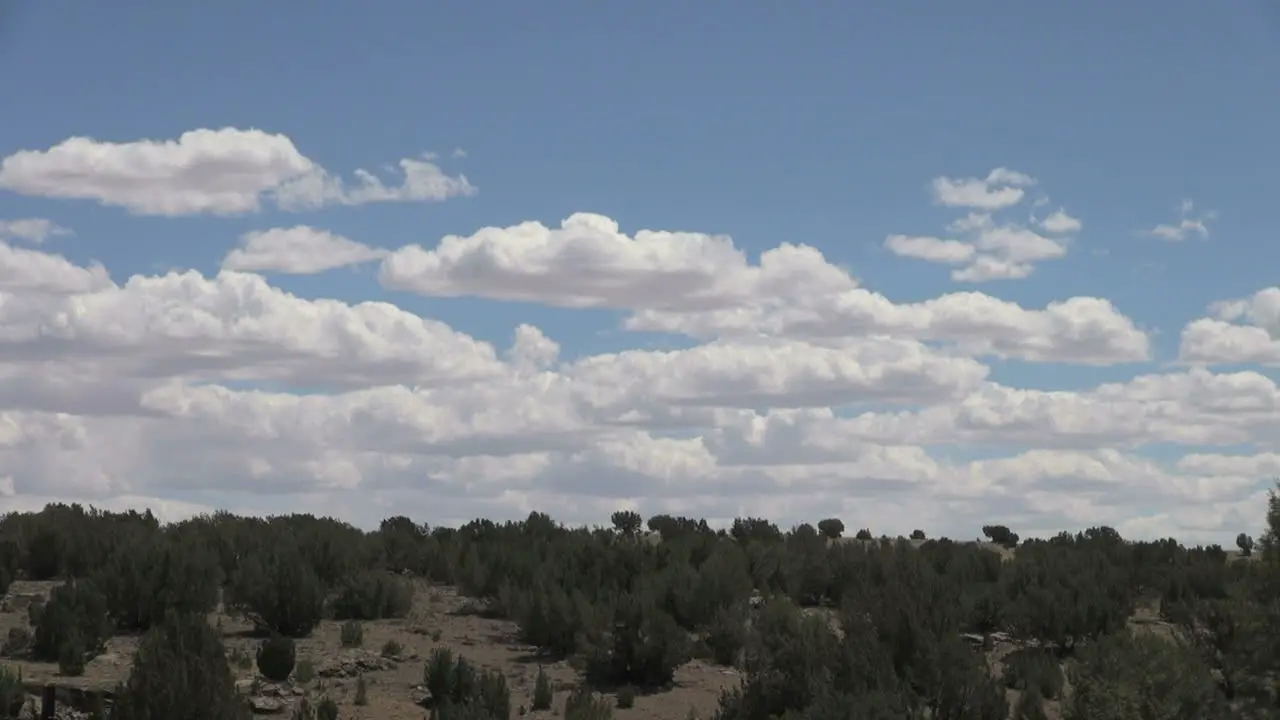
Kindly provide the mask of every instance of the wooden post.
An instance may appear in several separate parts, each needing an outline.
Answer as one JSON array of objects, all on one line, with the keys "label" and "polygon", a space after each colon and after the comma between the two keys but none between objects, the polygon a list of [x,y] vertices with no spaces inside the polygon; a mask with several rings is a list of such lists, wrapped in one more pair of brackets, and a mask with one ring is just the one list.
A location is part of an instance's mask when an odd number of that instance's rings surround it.
[{"label": "wooden post", "polygon": [[52,685],[45,685],[43,689],[41,716],[41,720],[55,720],[56,698],[56,688]]}]

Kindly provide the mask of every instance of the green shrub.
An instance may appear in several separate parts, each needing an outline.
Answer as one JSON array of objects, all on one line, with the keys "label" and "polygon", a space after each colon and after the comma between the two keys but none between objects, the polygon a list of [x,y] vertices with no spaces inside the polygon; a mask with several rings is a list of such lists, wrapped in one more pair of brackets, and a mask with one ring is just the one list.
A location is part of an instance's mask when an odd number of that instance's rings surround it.
[{"label": "green shrub", "polygon": [[317,703],[316,710],[316,720],[338,720],[339,714],[339,709],[337,703],[329,697],[325,696]]},{"label": "green shrub", "polygon": [[11,671],[8,666],[0,665],[0,717],[7,718],[17,718],[26,699],[26,695],[20,671]]},{"label": "green shrub", "polygon": [[445,720],[458,720],[462,718],[491,718],[496,720],[510,717],[510,695],[505,676],[499,671],[479,670],[463,657],[456,657],[448,648],[438,648],[433,651],[424,668],[424,683],[430,695],[432,711],[434,715]]},{"label": "green shrub", "polygon": [[31,633],[25,627],[11,627],[8,632],[3,648],[0,654],[10,657],[16,657],[22,655],[30,648],[32,641]]},{"label": "green shrub", "polygon": [[58,662],[64,646],[73,635],[77,635],[86,656],[93,657],[100,653],[111,634],[112,628],[104,598],[92,582],[72,580],[52,591],[49,602],[39,614],[39,623],[36,627],[32,645],[32,655],[40,661]]},{"label": "green shrub", "polygon": [[335,619],[374,620],[406,617],[411,609],[414,591],[410,583],[385,573],[365,573],[345,580],[329,606]]},{"label": "green shrub", "polygon": [[618,709],[629,709],[634,707],[636,692],[634,686],[630,685],[624,685],[618,690],[616,700]]},{"label": "green shrub", "polygon": [[608,702],[604,699],[594,694],[589,687],[584,685],[578,687],[566,700],[564,720],[613,720],[613,711]]},{"label": "green shrub", "polygon": [[28,605],[27,614],[28,624],[34,628],[38,626],[46,605],[45,601],[41,599],[35,599]]},{"label": "green shrub", "polygon": [[403,646],[397,641],[393,639],[388,639],[383,645],[381,649],[381,656],[388,658],[397,658],[403,654]]},{"label": "green shrub", "polygon": [[288,534],[277,533],[253,554],[243,558],[227,590],[228,607],[247,615],[258,628],[294,638],[306,637],[321,619],[324,593],[320,578],[298,546],[298,541]]},{"label": "green shrub", "polygon": [[359,675],[357,680],[354,704],[358,706],[364,706],[368,704],[368,692],[366,680],[363,675]]},{"label": "green shrub", "polygon": [[705,640],[712,653],[712,658],[717,665],[732,666],[736,663],[746,638],[745,615],[739,611],[722,608],[717,613],[706,633]]},{"label": "green shrub", "polygon": [[72,628],[68,635],[63,641],[59,649],[58,660],[59,673],[64,676],[75,677],[83,675],[85,670],[85,657],[86,651],[84,643],[76,629]]},{"label": "green shrub", "polygon": [[262,642],[257,652],[256,660],[259,673],[264,677],[273,682],[283,682],[287,680],[293,671],[296,663],[296,647],[293,639],[282,635],[275,635]]},{"label": "green shrub", "polygon": [[[158,720],[162,718],[198,718],[202,720],[251,720],[253,714],[235,689],[234,681],[221,639],[203,615],[172,613],[146,633],[139,646],[127,681],[118,689],[111,720]],[[198,708],[198,716],[192,716],[193,708]]]},{"label": "green shrub", "polygon": [[359,621],[353,620],[348,620],[341,625],[340,632],[340,641],[342,646],[348,648],[360,647],[363,643],[364,637],[363,626]]},{"label": "green shrub", "polygon": [[1064,677],[1058,660],[1051,651],[1041,648],[1031,647],[1014,650],[1003,658],[1003,682],[1006,687],[1022,691],[1032,689],[1042,698],[1057,699],[1062,692]]},{"label": "green shrub", "polygon": [[536,678],[532,700],[532,709],[536,711],[550,710],[553,700],[553,691],[550,680],[545,671],[540,665]]},{"label": "green shrub", "polygon": [[139,529],[130,533],[115,546],[103,565],[93,576],[96,584],[103,592],[109,612],[118,628],[130,631],[144,630],[162,619],[168,612],[191,613],[208,613],[216,606],[221,578],[221,572],[213,552],[189,533],[185,534],[169,531]]},{"label": "green shrub", "polygon": [[314,663],[310,658],[301,658],[297,660],[294,672],[294,679],[301,684],[309,683],[315,678],[316,674]]}]

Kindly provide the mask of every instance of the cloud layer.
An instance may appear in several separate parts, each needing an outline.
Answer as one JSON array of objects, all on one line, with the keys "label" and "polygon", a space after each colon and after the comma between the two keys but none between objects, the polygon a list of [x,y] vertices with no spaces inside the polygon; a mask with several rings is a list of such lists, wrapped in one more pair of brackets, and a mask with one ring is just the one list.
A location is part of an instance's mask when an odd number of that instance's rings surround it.
[{"label": "cloud layer", "polygon": [[202,214],[230,215],[257,212],[266,201],[284,210],[309,210],[332,204],[355,205],[378,202],[432,201],[474,194],[475,189],[464,176],[449,176],[431,160],[408,158],[398,161],[403,181],[390,186],[367,170],[356,170],[354,182],[344,181],[301,153],[289,137],[253,129],[222,128],[187,131],[176,139],[115,142],[75,136],[48,148],[22,150],[0,160],[0,188],[28,196],[96,201],[101,204],[122,207],[137,215],[180,216]]},{"label": "cloud layer", "polygon": [[[1280,287],[1226,299],[1184,326],[1178,366],[1156,368],[1149,335],[1104,297],[1066,297],[1032,308],[977,291],[947,292],[924,301],[898,302],[860,282],[813,246],[782,244],[753,258],[727,237],[688,231],[624,230],[608,217],[580,212],[553,226],[534,221],[388,250],[306,224],[262,229],[228,241],[221,271],[110,278],[102,266],[81,266],[45,250],[0,243],[0,510],[33,508],[50,499],[72,499],[109,507],[149,504],[171,518],[219,506],[242,512],[322,511],[365,524],[403,512],[437,523],[521,516],[536,508],[567,521],[602,522],[613,509],[682,513],[722,520],[752,513],[792,523],[834,515],[883,533],[917,528],[964,537],[986,522],[1004,522],[1027,535],[1108,523],[1127,535],[1224,541],[1257,525],[1269,476],[1280,474],[1280,388],[1258,366],[1280,364]],[[439,198],[467,193],[409,160],[399,190],[358,173],[355,185],[335,184],[283,136],[254,131],[194,131],[173,142],[108,144],[79,138],[5,159],[0,185],[25,194],[94,200],[140,214],[248,213],[271,201],[285,206]],[[477,297],[574,309],[605,308],[622,312],[621,330],[676,334],[684,348],[583,355],[561,351],[573,341],[522,323],[501,347],[388,303],[303,298],[271,284],[268,273],[312,274],[374,261],[383,287],[438,298]],[[932,187],[936,204],[963,211],[943,238],[894,234],[884,244],[898,255],[952,266],[958,281],[1026,277],[1037,263],[1060,257],[1083,224],[1061,208],[1023,223],[997,216],[1026,202],[1037,180],[1004,167],[981,178],[939,178]],[[1070,392],[1002,384],[994,363],[1124,366],[1130,378]]]}]

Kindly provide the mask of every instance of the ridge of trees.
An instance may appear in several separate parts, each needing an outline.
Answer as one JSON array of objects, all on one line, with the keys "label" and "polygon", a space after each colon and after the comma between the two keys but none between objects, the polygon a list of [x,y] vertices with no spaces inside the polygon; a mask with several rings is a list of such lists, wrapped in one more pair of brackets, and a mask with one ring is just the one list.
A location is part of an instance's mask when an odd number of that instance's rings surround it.
[{"label": "ridge of trees", "polygon": [[[546,658],[571,658],[591,688],[658,692],[672,684],[676,669],[694,657],[739,668],[743,682],[721,698],[717,720],[868,718],[955,720],[1043,717],[1045,702],[1059,703],[1065,718],[1273,718],[1280,702],[1274,678],[1280,675],[1280,497],[1271,492],[1265,529],[1256,542],[1242,532],[1238,562],[1218,545],[1185,547],[1172,539],[1129,543],[1109,526],[1025,541],[1003,524],[981,529],[994,546],[928,538],[918,529],[909,538],[874,538],[865,527],[846,543],[844,523],[833,517],[783,530],[764,518],[740,518],[719,532],[700,519],[619,511],[608,528],[568,528],[537,511],[521,522],[473,521],[458,528],[430,527],[403,517],[389,518],[371,533],[334,519],[300,515],[253,519],[221,512],[163,526],[148,512],[111,513],[69,504],[0,517],[0,593],[15,579],[67,579],[38,611],[29,653],[48,661],[92,658],[114,630],[147,631],[122,698],[124,717],[159,717],[184,695],[207,698],[208,717],[244,717],[224,671],[196,673],[196,665],[225,663],[217,635],[200,629],[219,601],[254,621],[266,639],[267,662],[292,666],[291,638],[306,637],[323,617],[366,620],[406,615],[413,597],[408,575],[458,587],[492,614],[514,620],[522,639]],[[439,717],[500,717],[510,704],[505,678],[476,670],[462,658],[438,653],[423,668]],[[1138,607],[1156,608],[1167,634],[1133,632],[1131,619]],[[998,632],[1016,647],[997,674],[986,656]],[[601,707],[587,689],[575,695],[573,712],[595,717]],[[200,684],[168,691],[168,672],[186,678],[201,677]]]}]

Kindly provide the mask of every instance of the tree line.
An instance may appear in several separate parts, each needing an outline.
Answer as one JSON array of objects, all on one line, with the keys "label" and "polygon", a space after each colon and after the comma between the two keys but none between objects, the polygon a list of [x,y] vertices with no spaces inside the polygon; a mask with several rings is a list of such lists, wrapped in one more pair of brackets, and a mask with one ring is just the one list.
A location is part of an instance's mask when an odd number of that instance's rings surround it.
[{"label": "tree line", "polygon": [[[146,633],[129,680],[117,692],[112,718],[242,718],[247,709],[235,695],[221,639],[204,618],[220,604],[252,621],[264,637],[259,669],[287,677],[292,668],[291,640],[308,636],[323,617],[366,621],[407,615],[416,578],[458,587],[482,612],[514,621],[522,640],[547,659],[570,659],[585,681],[568,706],[577,718],[605,717],[611,710],[593,692],[660,692],[672,684],[676,670],[694,657],[739,669],[741,684],[720,698],[717,720],[834,720],[838,718],[964,720],[1045,718],[1047,702],[1073,720],[1276,718],[1280,641],[1280,501],[1271,493],[1266,527],[1256,543],[1242,532],[1235,556],[1216,545],[1187,547],[1172,539],[1131,543],[1107,526],[1023,541],[1005,525],[985,525],[989,546],[928,538],[921,529],[901,538],[876,537],[865,527],[846,540],[844,523],[833,517],[783,530],[765,518],[740,518],[721,531],[696,518],[617,512],[608,527],[567,527],[536,511],[520,522],[477,520],[457,528],[435,527],[394,516],[369,533],[332,518],[298,515],[258,518],[216,513],[162,526],[149,512],[112,513],[68,504],[0,517],[0,593],[15,579],[65,579],[45,603],[31,606],[31,632],[11,631],[4,653],[55,662],[72,675],[118,631]],[[439,718],[505,718],[510,705],[505,678],[468,666],[465,658],[440,655],[424,665],[424,684],[432,690],[432,712]],[[1166,632],[1134,631],[1131,620],[1137,608],[1153,609]],[[997,642],[1007,645],[995,665],[990,661]],[[5,710],[5,683],[0,677],[0,713]]]}]

